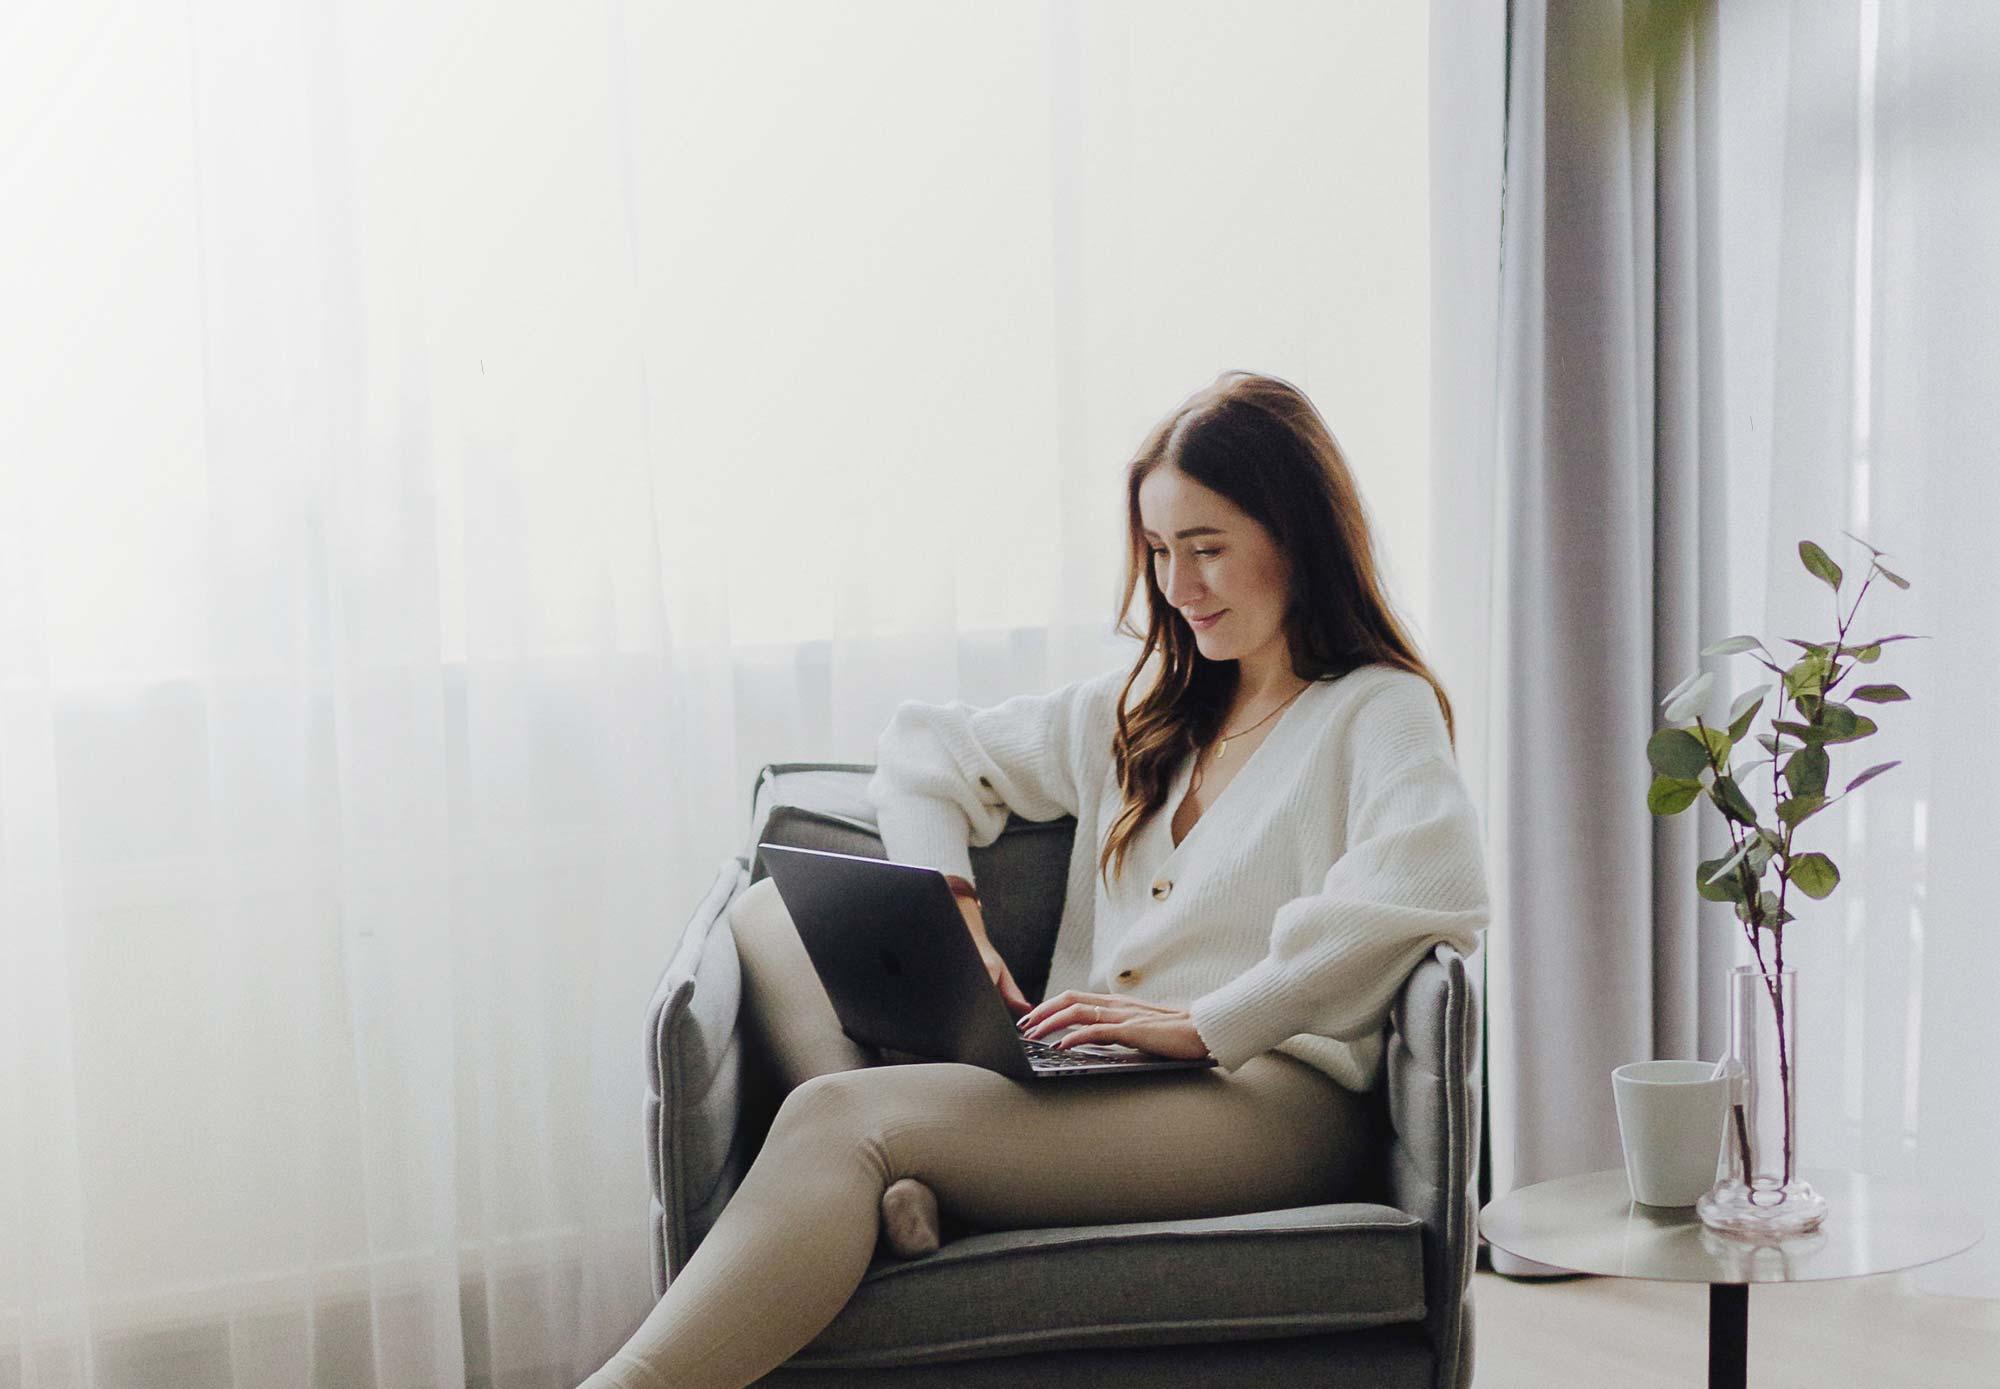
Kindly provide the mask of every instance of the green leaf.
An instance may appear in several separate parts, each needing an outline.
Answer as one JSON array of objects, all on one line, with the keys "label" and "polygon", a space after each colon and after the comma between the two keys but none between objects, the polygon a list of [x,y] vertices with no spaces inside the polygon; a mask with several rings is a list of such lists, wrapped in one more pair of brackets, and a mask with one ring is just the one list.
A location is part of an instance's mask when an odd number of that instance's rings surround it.
[{"label": "green leaf", "polygon": [[1899,759],[1871,766],[1848,783],[1844,790],[1843,794],[1851,792],[1867,782],[1901,764]]},{"label": "green leaf", "polygon": [[1732,708],[1732,715],[1727,732],[1732,744],[1741,740],[1748,732],[1751,725],[1762,707],[1763,698],[1760,693],[1758,698],[1751,702],[1747,708],[1738,709]]},{"label": "green leaf", "polygon": [[1702,741],[1691,729],[1667,728],[1656,732],[1647,744],[1648,761],[1655,771],[1666,777],[1691,781],[1711,765]]},{"label": "green leaf", "polygon": [[[1886,637],[1874,639],[1860,645],[1865,646],[1878,647],[1900,641],[1922,639],[1927,639],[1921,635],[1903,634],[1895,634]],[[1850,649],[1855,649],[1854,644],[1849,644]]]},{"label": "green leaf", "polygon": [[1739,694],[1732,703],[1729,714],[1729,720],[1732,724],[1748,709],[1761,702],[1771,689],[1770,683],[1766,682],[1746,690]]},{"label": "green leaf", "polygon": [[1849,699],[1872,703],[1886,703],[1910,700],[1911,696],[1899,686],[1892,684],[1873,684],[1858,687],[1850,692]]},{"label": "green leaf", "polygon": [[1826,701],[1812,727],[1819,737],[1815,741],[1826,742],[1844,741],[1852,735],[1858,723],[1858,717],[1850,707],[1838,701]]},{"label": "green leaf", "polygon": [[1836,888],[1840,880],[1839,871],[1831,859],[1822,853],[1815,852],[1793,857],[1790,863],[1788,875],[1792,883],[1815,900],[1823,900]]},{"label": "green leaf", "polygon": [[1879,558],[1888,552],[1878,549],[1859,537],[1843,530],[1841,534],[1861,545],[1870,551],[1872,557]]},{"label": "green leaf", "polygon": [[1787,642],[1800,647],[1809,654],[1825,655],[1831,652],[1834,644],[1808,641],[1804,639],[1794,638],[1786,638]]},{"label": "green leaf", "polygon": [[1876,572],[1905,591],[1911,587],[1910,582],[1876,562],[1874,566]]},{"label": "green leaf", "polygon": [[1804,657],[1785,672],[1784,679],[1786,695],[1796,698],[1802,694],[1817,697],[1822,694],[1829,667],[1828,658],[1824,654],[1814,653]]},{"label": "green leaf", "polygon": [[1705,741],[1717,764],[1726,765],[1735,742],[1725,730],[1705,725],[1698,729],[1690,730],[1697,738]]},{"label": "green leaf", "polygon": [[1667,705],[1663,716],[1670,723],[1680,723],[1694,716],[1703,706],[1713,682],[1713,674],[1705,671],[1698,674],[1692,682],[1686,683]]},{"label": "green leaf", "polygon": [[1663,696],[1660,702],[1662,706],[1671,704],[1703,678],[1704,671],[1697,669],[1696,671],[1678,683]]},{"label": "green leaf", "polygon": [[1747,860],[1752,873],[1761,878],[1774,852],[1773,846],[1761,831],[1758,835],[1751,836],[1749,840],[1750,845]]},{"label": "green leaf", "polygon": [[1751,847],[1757,842],[1755,836],[1750,836],[1710,874],[1704,880],[1704,885],[1715,886],[1726,875],[1732,874],[1748,853]]},{"label": "green leaf", "polygon": [[1763,925],[1768,928],[1777,925],[1781,925],[1797,919],[1792,913],[1781,908],[1779,904],[1779,894],[1767,889],[1760,894],[1759,905]]},{"label": "green leaf", "polygon": [[1648,809],[1656,816],[1670,816],[1683,812],[1698,799],[1703,789],[1700,781],[1661,776],[1654,778],[1647,796]]},{"label": "green leaf", "polygon": [[1777,808],[1778,818],[1789,827],[1794,828],[1824,808],[1829,803],[1823,796],[1814,794],[1796,796],[1780,801]]},{"label": "green leaf", "polygon": [[1873,644],[1861,647],[1848,649],[1856,661],[1862,664],[1872,664],[1880,659],[1882,647],[1878,644]]},{"label": "green leaf", "polygon": [[[1857,715],[1843,705],[1830,703],[1827,707],[1829,711],[1837,709],[1844,711],[1845,717],[1837,720],[1839,726],[1837,732],[1823,738],[1823,742],[1830,744],[1855,742],[1872,735],[1878,731],[1878,725],[1871,719],[1862,715]],[[1833,726],[1837,721],[1831,718],[1825,721],[1825,726]]]},{"label": "green leaf", "polygon": [[1825,582],[1837,592],[1842,580],[1842,571],[1820,546],[1810,540],[1799,542],[1798,553],[1807,570]]},{"label": "green leaf", "polygon": [[1774,757],[1779,755],[1784,746],[1778,737],[1768,734],[1761,734],[1755,739],[1764,749],[1767,753]]},{"label": "green leaf", "polygon": [[1725,639],[1702,649],[1701,656],[1727,656],[1742,653],[1759,648],[1763,645],[1757,637],[1749,635],[1737,635]]},{"label": "green leaf", "polygon": [[1734,779],[1729,777],[1719,777],[1709,788],[1709,794],[1724,815],[1740,824],[1752,827],[1756,826],[1756,813]]},{"label": "green leaf", "polygon": [[1806,743],[1818,743],[1824,741],[1824,731],[1811,725],[1790,721],[1780,721],[1774,720],[1772,726],[1776,732],[1788,735]]},{"label": "green leaf", "polygon": [[1696,868],[1696,880],[1698,893],[1703,899],[1712,901],[1739,902],[1745,901],[1745,893],[1740,874],[1732,873],[1725,876],[1718,881],[1710,882],[1711,877],[1727,862],[1727,858],[1717,858],[1701,862]]},{"label": "green leaf", "polygon": [[1830,770],[1830,760],[1823,746],[1811,744],[1794,753],[1784,766],[1783,775],[1794,796],[1823,796]]}]

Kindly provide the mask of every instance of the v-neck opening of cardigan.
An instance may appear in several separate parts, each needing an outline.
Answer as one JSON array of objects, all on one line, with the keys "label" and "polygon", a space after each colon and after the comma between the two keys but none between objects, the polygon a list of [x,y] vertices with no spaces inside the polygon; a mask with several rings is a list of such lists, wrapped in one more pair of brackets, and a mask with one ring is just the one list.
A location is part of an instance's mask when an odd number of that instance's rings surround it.
[{"label": "v-neck opening of cardigan", "polygon": [[[1243,765],[1202,810],[1178,842],[1173,839],[1172,825],[1192,788],[1194,764],[1199,755],[1199,750],[1185,759],[1174,783],[1175,793],[1171,798],[1171,808],[1165,821],[1170,854],[1177,851],[1188,843],[1250,771],[1267,746],[1276,740],[1292,715],[1305,700],[1306,691],[1302,690],[1278,716],[1267,735],[1251,749]],[[1324,682],[1313,681],[1305,689]]]}]

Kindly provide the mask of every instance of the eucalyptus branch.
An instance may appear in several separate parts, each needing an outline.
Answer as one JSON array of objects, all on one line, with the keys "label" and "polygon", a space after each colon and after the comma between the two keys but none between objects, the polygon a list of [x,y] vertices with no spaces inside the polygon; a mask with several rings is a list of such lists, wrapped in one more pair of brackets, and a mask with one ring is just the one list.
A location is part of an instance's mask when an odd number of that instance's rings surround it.
[{"label": "eucalyptus branch", "polygon": [[[1874,578],[1875,571],[1873,566],[1864,580],[1846,619],[1838,622],[1836,641],[1829,658],[1829,675],[1824,687],[1825,692],[1830,692],[1861,663],[1852,659],[1844,670],[1837,667],[1838,658],[1845,648],[1845,637]],[[1836,594],[1836,613],[1839,611]]]},{"label": "eucalyptus branch", "polygon": [[[1851,536],[1870,553],[1869,566],[1846,613],[1841,610],[1842,569],[1811,540],[1798,543],[1803,567],[1832,590],[1836,635],[1830,644],[1790,637],[1803,653],[1786,667],[1758,637],[1736,635],[1701,650],[1704,657],[1749,654],[1777,677],[1777,685],[1747,689],[1732,702],[1726,727],[1714,728],[1701,716],[1715,677],[1699,669],[1664,698],[1666,725],[1648,738],[1647,757],[1656,775],[1647,792],[1648,809],[1662,817],[1683,812],[1698,799],[1709,799],[1724,818],[1732,851],[1725,858],[1698,862],[1695,883],[1702,899],[1734,902],[1776,1023],[1776,1065],[1784,1118],[1781,1175],[1755,1175],[1741,1101],[1735,1109],[1743,1175],[1753,1204],[1790,1188],[1796,1159],[1792,1114],[1794,1070],[1788,1042],[1784,988],[1784,933],[1793,886],[1815,901],[1828,897],[1841,881],[1837,866],[1824,852],[1800,852],[1796,841],[1804,823],[1899,763],[1892,761],[1868,767],[1831,797],[1829,747],[1857,742],[1878,732],[1875,722],[1833,696],[1858,666],[1879,660],[1887,643],[1912,639],[1904,633],[1849,647],[1847,639],[1877,574],[1904,590],[1911,585],[1881,564],[1883,552]],[[1764,707],[1770,694],[1769,733],[1758,738],[1770,755],[1774,828],[1768,828],[1732,772],[1733,755]],[[1908,700],[1909,694],[1894,684],[1863,684],[1848,699],[1874,705]],[[1764,874],[1776,870],[1776,891],[1763,889]],[[1773,953],[1768,961],[1762,945],[1768,931]]]},{"label": "eucalyptus branch", "polygon": [[[1734,636],[1703,650],[1703,656],[1748,654],[1777,677],[1776,686],[1744,692],[1732,705],[1727,728],[1714,727],[1701,715],[1714,676],[1701,670],[1670,692],[1665,701],[1668,724],[1649,739],[1648,756],[1657,774],[1648,792],[1648,805],[1658,815],[1678,814],[1699,799],[1709,799],[1724,816],[1731,853],[1699,864],[1697,884],[1703,898],[1733,902],[1761,968],[1763,932],[1769,931],[1780,963],[1794,886],[1817,901],[1838,886],[1839,869],[1825,853],[1802,851],[1797,842],[1802,825],[1896,763],[1881,763],[1860,773],[1839,794],[1829,795],[1830,747],[1861,741],[1878,730],[1874,721],[1832,697],[1860,666],[1878,660],[1886,643],[1911,639],[1904,633],[1851,647],[1847,644],[1864,600],[1878,575],[1907,590],[1909,584],[1880,563],[1884,553],[1855,538],[1871,557],[1851,604],[1842,611],[1843,572],[1821,547],[1807,540],[1798,546],[1801,562],[1833,593],[1836,636],[1830,644],[1791,638],[1804,651],[1790,666],[1781,665],[1761,639]],[[1768,703],[1770,732],[1761,739],[1769,752],[1774,824],[1767,827],[1734,775],[1731,757]],[[1908,700],[1908,694],[1895,685],[1861,685],[1849,698],[1872,704]],[[1775,891],[1765,892],[1762,881],[1770,870],[1777,874]]]},{"label": "eucalyptus branch", "polygon": [[1872,564],[1869,573],[1865,578],[1845,621],[1840,624],[1839,634],[1843,642],[1847,631],[1851,628],[1852,623],[1867,592],[1875,577],[1876,567]]}]

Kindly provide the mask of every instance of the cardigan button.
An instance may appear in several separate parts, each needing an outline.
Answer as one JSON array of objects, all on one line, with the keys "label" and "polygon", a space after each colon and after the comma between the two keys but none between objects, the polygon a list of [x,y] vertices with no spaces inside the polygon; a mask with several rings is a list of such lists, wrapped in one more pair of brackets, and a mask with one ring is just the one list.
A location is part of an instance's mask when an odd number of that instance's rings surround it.
[{"label": "cardigan button", "polygon": [[1171,893],[1174,885],[1171,880],[1162,879],[1151,885],[1151,896],[1158,901],[1165,901]]}]

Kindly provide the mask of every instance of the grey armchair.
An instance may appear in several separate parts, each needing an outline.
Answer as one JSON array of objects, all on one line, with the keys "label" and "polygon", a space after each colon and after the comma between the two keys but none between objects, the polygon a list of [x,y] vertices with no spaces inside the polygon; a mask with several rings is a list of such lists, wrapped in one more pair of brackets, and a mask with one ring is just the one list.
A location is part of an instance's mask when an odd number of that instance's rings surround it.
[{"label": "grey armchair", "polygon": [[[1471,1382],[1478,1012],[1462,957],[1443,946],[1414,970],[1394,1003],[1378,1112],[1384,1141],[1371,1188],[1351,1202],[1213,1219],[974,1233],[916,1261],[880,1260],[842,1313],[814,1343],[764,1382],[784,1389],[967,1386],[1050,1382],[1082,1371],[1094,1386],[1288,1385],[1462,1389]],[[737,1029],[741,977],[729,927],[730,903],[764,872],[754,853],[760,840],[883,857],[865,790],[868,766],[786,763],[765,768],[756,786],[752,836],[742,856],[726,860],[665,968],[650,1009],[647,1119],[655,1293],[663,1293],[733,1193],[782,1098]],[[991,935],[1030,998],[1040,995],[1061,909],[1074,821],[1016,821],[990,846],[972,851]]]}]

